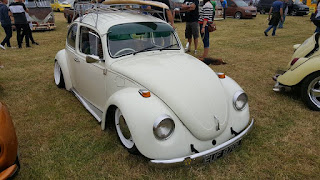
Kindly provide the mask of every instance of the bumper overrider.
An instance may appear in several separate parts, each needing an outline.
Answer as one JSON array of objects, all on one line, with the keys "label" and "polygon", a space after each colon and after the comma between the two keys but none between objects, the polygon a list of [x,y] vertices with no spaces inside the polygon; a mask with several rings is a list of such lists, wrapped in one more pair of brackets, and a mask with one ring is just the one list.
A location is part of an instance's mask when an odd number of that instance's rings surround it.
[{"label": "bumper overrider", "polygon": [[183,165],[188,166],[192,164],[201,163],[201,162],[205,163],[209,163],[214,161],[219,158],[224,156],[235,149],[236,147],[240,146],[242,138],[250,132],[253,127],[254,123],[254,119],[252,119],[249,125],[241,132],[237,135],[231,139],[211,149],[191,155],[179,158],[172,159],[166,160],[151,160],[150,163],[151,165],[168,167],[169,166],[179,166]]}]

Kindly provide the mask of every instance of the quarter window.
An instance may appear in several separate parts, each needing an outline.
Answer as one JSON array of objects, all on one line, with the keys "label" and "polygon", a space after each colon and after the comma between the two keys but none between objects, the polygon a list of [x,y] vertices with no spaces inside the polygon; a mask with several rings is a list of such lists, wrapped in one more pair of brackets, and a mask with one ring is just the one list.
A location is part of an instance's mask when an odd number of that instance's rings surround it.
[{"label": "quarter window", "polygon": [[81,52],[88,55],[93,55],[97,56],[101,59],[103,59],[103,53],[101,40],[99,35],[98,34],[98,33],[91,29],[86,27],[81,27],[80,30],[79,48],[80,52]]},{"label": "quarter window", "polygon": [[75,24],[71,26],[68,33],[67,40],[68,45],[72,47],[74,50],[75,48],[76,37],[77,29],[77,24]]}]

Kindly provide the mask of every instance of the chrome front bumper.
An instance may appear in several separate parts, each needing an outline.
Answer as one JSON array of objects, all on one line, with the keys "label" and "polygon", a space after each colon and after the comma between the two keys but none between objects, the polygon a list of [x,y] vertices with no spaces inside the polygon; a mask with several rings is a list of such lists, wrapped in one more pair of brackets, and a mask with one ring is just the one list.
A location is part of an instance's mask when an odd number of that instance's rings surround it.
[{"label": "chrome front bumper", "polygon": [[165,167],[172,166],[187,165],[187,166],[195,163],[204,162],[202,163],[211,162],[215,160],[216,159],[211,160],[207,158],[211,158],[211,155],[218,154],[219,154],[219,150],[221,152],[220,156],[224,156],[225,153],[222,151],[227,149],[232,146],[237,146],[239,145],[241,140],[246,134],[250,132],[250,131],[253,127],[254,123],[254,119],[252,119],[251,122],[247,128],[245,129],[239,134],[233,138],[211,149],[198,153],[188,156],[167,160],[151,160],[149,164],[159,166],[163,165]]}]

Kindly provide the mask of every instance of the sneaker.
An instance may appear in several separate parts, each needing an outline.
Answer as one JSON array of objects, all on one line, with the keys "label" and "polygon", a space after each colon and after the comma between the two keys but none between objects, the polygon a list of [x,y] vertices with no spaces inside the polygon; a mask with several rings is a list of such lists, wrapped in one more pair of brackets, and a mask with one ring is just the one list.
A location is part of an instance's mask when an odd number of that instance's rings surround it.
[{"label": "sneaker", "polygon": [[30,45],[26,45],[27,48],[31,48],[31,46]]},{"label": "sneaker", "polygon": [[32,42],[32,44],[38,45],[40,44],[36,42]]},{"label": "sneaker", "polygon": [[267,36],[268,36],[267,32],[264,32],[264,35]]},{"label": "sneaker", "polygon": [[196,55],[197,54],[197,50],[194,50],[194,54]]},{"label": "sneaker", "polygon": [[185,48],[185,52],[190,52],[189,46],[189,42],[188,41]]},{"label": "sneaker", "polygon": [[0,69],[4,68],[4,66],[2,65],[0,65]]},{"label": "sneaker", "polygon": [[23,45],[18,45],[18,49],[19,47],[21,50],[22,46]]},{"label": "sneaker", "polygon": [[0,49],[1,47],[4,51],[6,48],[1,44],[0,43]]}]

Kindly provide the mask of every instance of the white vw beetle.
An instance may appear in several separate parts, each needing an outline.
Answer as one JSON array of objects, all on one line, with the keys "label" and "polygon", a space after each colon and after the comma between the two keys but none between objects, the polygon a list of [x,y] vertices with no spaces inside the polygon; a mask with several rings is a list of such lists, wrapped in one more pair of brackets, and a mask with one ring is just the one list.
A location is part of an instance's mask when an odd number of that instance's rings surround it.
[{"label": "white vw beetle", "polygon": [[247,96],[242,89],[235,81],[221,73],[216,73],[201,61],[185,53],[177,34],[171,26],[162,20],[139,12],[106,10],[102,11],[97,10],[74,21],[69,27],[65,49],[59,51],[55,58],[54,78],[57,86],[72,91],[94,117],[100,122],[103,130],[109,125],[113,125],[123,146],[131,153],[135,154],[139,153],[148,158],[152,164],[190,164],[196,161],[211,162],[231,151],[240,144],[241,140],[253,126],[254,120],[250,120]]}]

